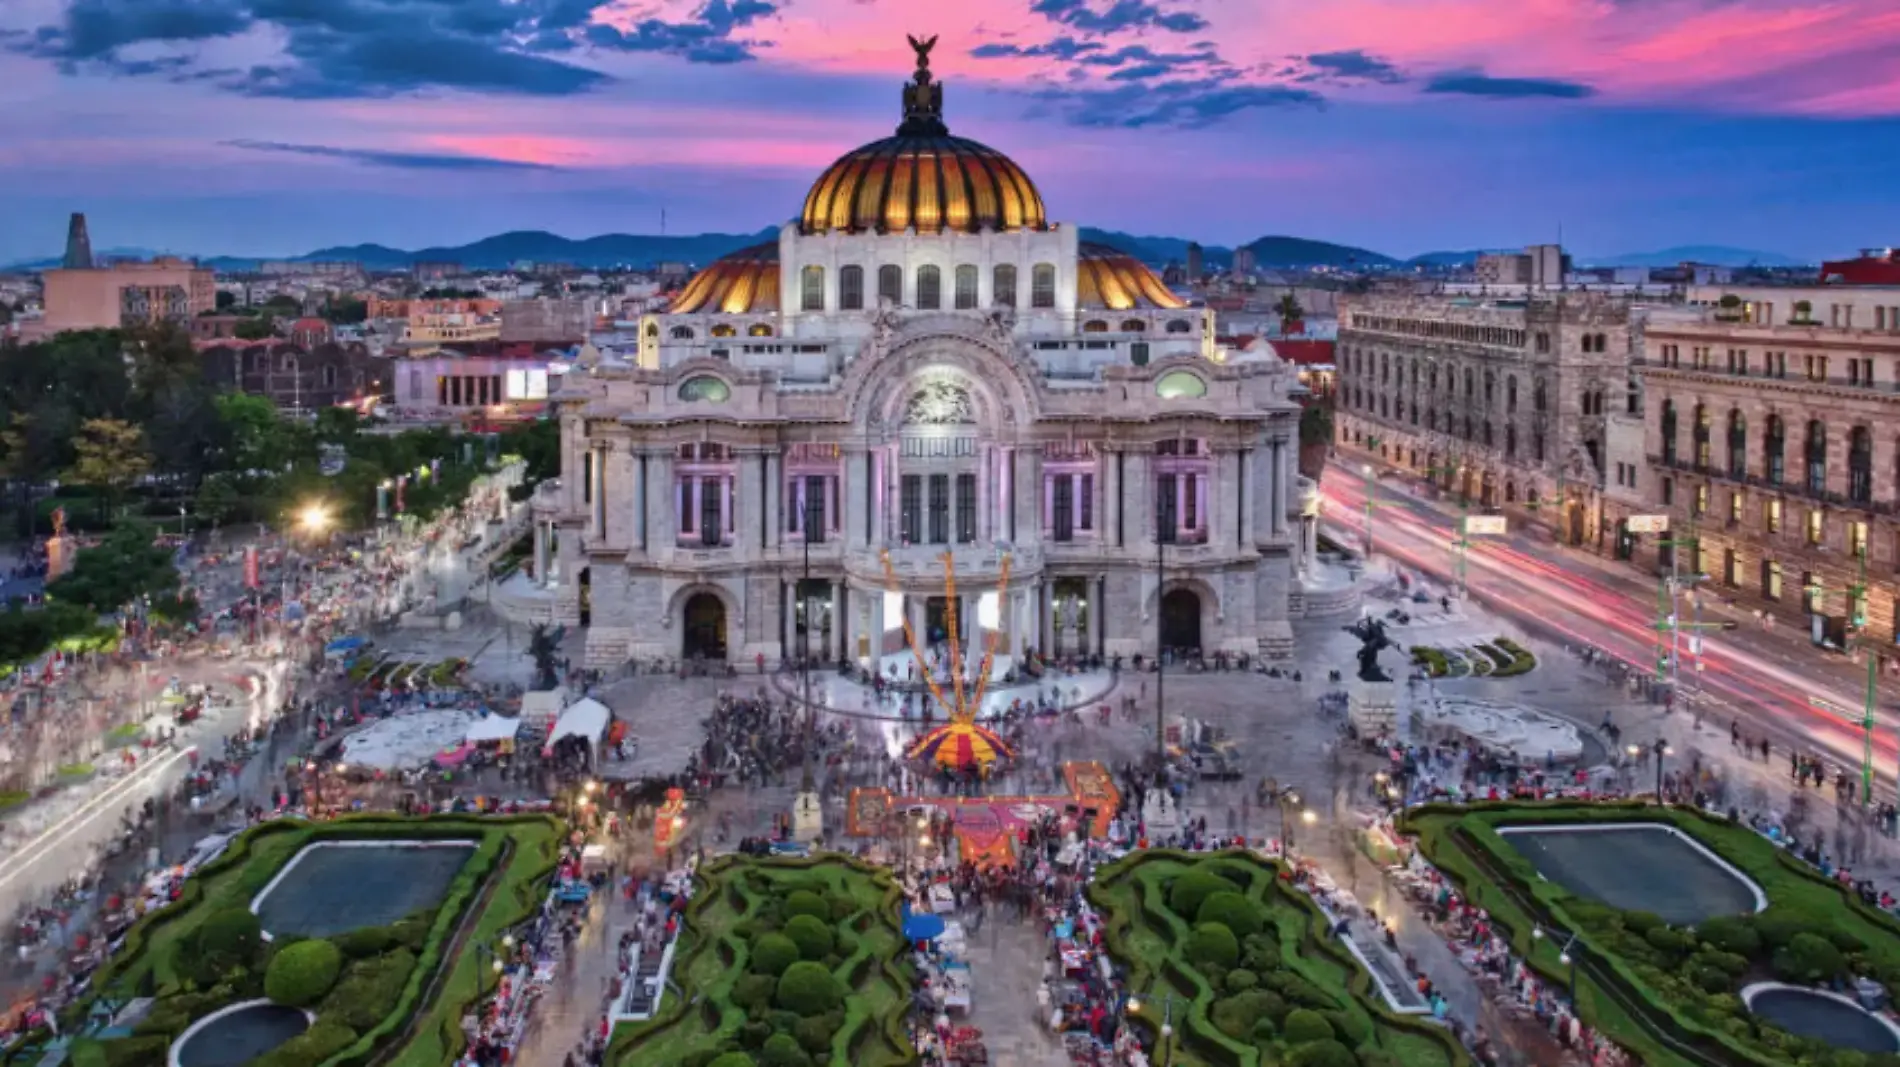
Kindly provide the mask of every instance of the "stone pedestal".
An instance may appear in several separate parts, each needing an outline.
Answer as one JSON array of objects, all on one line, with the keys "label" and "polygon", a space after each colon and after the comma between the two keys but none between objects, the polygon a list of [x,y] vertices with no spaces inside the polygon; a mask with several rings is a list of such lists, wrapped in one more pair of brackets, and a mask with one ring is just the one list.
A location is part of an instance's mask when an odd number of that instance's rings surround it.
[{"label": "stone pedestal", "polygon": [[1401,720],[1401,696],[1399,683],[1393,682],[1371,682],[1354,679],[1349,684],[1349,720],[1361,737],[1385,737],[1395,739],[1403,738],[1405,724]]},{"label": "stone pedestal", "polygon": [[823,835],[823,817],[820,796],[815,792],[807,791],[796,794],[792,807],[792,832],[795,840],[809,843],[817,840]]},{"label": "stone pedestal", "polygon": [[1154,788],[1147,791],[1142,808],[1142,818],[1151,841],[1159,835],[1179,830],[1184,820],[1183,813],[1168,790],[1164,788]]}]

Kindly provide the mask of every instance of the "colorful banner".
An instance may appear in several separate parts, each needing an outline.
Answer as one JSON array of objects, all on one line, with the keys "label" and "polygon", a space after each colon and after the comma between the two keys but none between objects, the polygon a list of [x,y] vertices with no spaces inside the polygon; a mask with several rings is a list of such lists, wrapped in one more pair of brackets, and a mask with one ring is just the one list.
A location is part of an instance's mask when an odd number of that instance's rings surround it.
[{"label": "colorful banner", "polygon": [[261,585],[259,561],[256,547],[250,547],[245,550],[243,573],[243,580],[246,587],[256,591]]}]

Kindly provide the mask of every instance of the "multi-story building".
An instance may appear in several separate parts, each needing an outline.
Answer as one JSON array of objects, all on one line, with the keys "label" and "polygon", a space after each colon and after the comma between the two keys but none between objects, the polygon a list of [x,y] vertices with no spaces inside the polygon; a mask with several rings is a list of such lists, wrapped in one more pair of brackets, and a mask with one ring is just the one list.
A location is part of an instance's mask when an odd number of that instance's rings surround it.
[{"label": "multi-story building", "polygon": [[942,90],[921,58],[896,136],[849,152],[816,179],[800,213],[770,241],[710,264],[679,292],[666,313],[645,316],[633,361],[579,359],[559,390],[565,477],[536,498],[537,575],[549,575],[586,624],[587,663],[606,666],[637,655],[774,661],[799,654],[882,667],[909,644],[944,641],[953,610],[976,663],[993,640],[998,671],[1028,653],[1130,655],[1166,647],[1284,657],[1292,653],[1291,602],[1312,539],[1311,486],[1296,481],[1297,387],[1290,367],[1267,353],[1229,359],[1216,347],[1211,314],[1190,308],[1132,256],[1079,241],[1077,227],[1051,222],[1029,175],[1002,153],[949,133],[941,118]]},{"label": "multi-story building", "polygon": [[373,358],[363,346],[326,343],[308,347],[282,341],[256,342],[216,342],[200,350],[205,374],[212,382],[248,393],[267,396],[281,409],[308,412],[335,405],[357,403],[387,394],[390,384],[386,375],[387,361]]},{"label": "multi-story building", "polygon": [[[1645,394],[1647,458],[1654,471],[1649,508],[1672,516],[1673,540],[1695,540],[1695,556],[1674,561],[1667,546],[1635,554],[1638,561],[1707,574],[1714,590],[1838,641],[1848,619],[1864,617],[1883,644],[1900,639],[1900,345],[1900,330],[1879,327],[1875,311],[1900,302],[1895,290],[1739,290],[1740,303],[1717,300],[1701,322],[1649,325],[1641,368]],[[1809,324],[1789,324],[1788,313],[1798,299],[1810,300]]]},{"label": "multi-story building", "polygon": [[1528,286],[1533,287],[1556,286],[1562,283],[1569,264],[1569,258],[1557,244],[1528,246],[1522,253],[1481,253],[1476,259],[1474,267],[1478,283],[1489,286]]},{"label": "multi-story building", "polygon": [[1625,407],[1633,342],[1629,304],[1598,297],[1555,294],[1517,300],[1483,300],[1377,293],[1341,301],[1337,430],[1342,443],[1372,451],[1390,461],[1427,474],[1479,506],[1519,513],[1557,531],[1571,544],[1594,542],[1601,532],[1607,414]]},{"label": "multi-story building", "polygon": [[43,273],[45,312],[37,327],[38,334],[49,335],[64,331],[147,325],[161,321],[182,322],[216,308],[216,291],[213,271],[186,260],[163,257],[149,262],[117,261],[106,267],[49,269]]},{"label": "multi-story building", "polygon": [[1888,285],[1818,285],[1799,287],[1696,285],[1687,287],[1686,300],[1690,305],[1708,309],[1725,320],[1748,325],[1783,325],[1893,334],[1900,334],[1900,283]]},{"label": "multi-story building", "polygon": [[576,298],[557,299],[542,298],[504,302],[500,309],[499,341],[506,342],[554,343],[559,342],[577,343],[585,340],[595,327],[601,301]]}]

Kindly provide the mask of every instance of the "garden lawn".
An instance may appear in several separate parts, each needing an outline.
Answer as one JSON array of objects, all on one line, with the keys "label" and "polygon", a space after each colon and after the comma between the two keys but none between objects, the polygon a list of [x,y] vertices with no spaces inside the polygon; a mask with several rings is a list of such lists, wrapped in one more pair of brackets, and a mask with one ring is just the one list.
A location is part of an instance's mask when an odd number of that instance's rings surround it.
[{"label": "garden lawn", "polygon": [[1105,941],[1111,953],[1129,969],[1128,991],[1142,1003],[1136,1015],[1151,1031],[1160,1027],[1169,996],[1176,998],[1171,1015],[1175,1038],[1169,1063],[1182,1067],[1266,1067],[1313,1054],[1305,1048],[1334,1039],[1350,1051],[1362,1067],[1464,1067],[1470,1060],[1448,1031],[1422,1019],[1391,1013],[1363,968],[1327,930],[1324,917],[1305,895],[1279,878],[1282,868],[1249,852],[1194,853],[1147,849],[1099,870],[1088,897],[1106,919]]},{"label": "garden lawn", "polygon": [[[673,978],[685,995],[670,990],[654,1019],[618,1028],[609,1057],[623,1067],[701,1067],[722,1052],[740,1050],[756,1056],[768,1040],[782,1043],[795,1038],[807,1063],[866,1067],[898,1067],[916,1062],[902,1026],[912,990],[907,951],[899,923],[900,892],[887,872],[839,855],[765,861],[735,855],[718,858],[700,870],[675,959]],[[814,976],[836,998],[822,1010],[797,1011],[788,999],[788,986]],[[798,945],[793,958],[778,958],[754,950],[771,941]],[[825,914],[805,919],[795,912],[799,904],[821,904]],[[814,943],[802,938],[814,925],[826,932]]]},{"label": "garden lawn", "polygon": [[[1820,953],[1822,965],[1866,975],[1900,989],[1900,924],[1812,870],[1751,829],[1687,809],[1554,802],[1537,804],[1432,805],[1409,812],[1405,825],[1429,860],[1449,877],[1511,937],[1515,949],[1549,978],[1565,983],[1570,970],[1559,962],[1555,938],[1531,939],[1532,928],[1579,932],[1578,1002],[1584,1019],[1652,1065],[1735,1064],[1751,1067],[1829,1063],[1833,1053],[1820,1044],[1764,1025],[1744,1009],[1736,992],[1745,984],[1804,965],[1807,953],[1781,951],[1803,934],[1835,947]],[[1761,886],[1770,906],[1758,915],[1713,918],[1694,926],[1671,926],[1652,914],[1616,910],[1544,878],[1500,826],[1542,826],[1666,822],[1692,837]],[[1630,871],[1631,878],[1653,882],[1665,872]]]}]

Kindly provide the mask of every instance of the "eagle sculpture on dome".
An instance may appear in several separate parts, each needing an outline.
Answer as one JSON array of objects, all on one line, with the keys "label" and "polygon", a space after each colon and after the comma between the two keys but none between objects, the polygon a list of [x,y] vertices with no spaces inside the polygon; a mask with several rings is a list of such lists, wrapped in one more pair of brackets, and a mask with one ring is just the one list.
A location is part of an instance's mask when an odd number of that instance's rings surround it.
[{"label": "eagle sculpture on dome", "polygon": [[928,81],[929,56],[938,41],[938,35],[933,35],[921,41],[915,36],[907,34],[907,40],[916,54],[920,81]]}]

